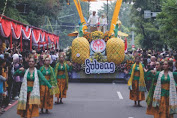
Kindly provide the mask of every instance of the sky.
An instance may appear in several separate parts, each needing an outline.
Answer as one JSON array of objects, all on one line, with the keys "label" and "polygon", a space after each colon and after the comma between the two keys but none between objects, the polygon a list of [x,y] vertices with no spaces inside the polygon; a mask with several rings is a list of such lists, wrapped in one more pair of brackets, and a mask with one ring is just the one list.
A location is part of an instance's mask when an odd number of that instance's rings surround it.
[{"label": "sky", "polygon": [[102,7],[104,3],[108,3],[106,1],[102,2],[104,1],[101,2],[101,1],[97,2],[90,2],[90,11],[99,11],[97,10],[102,8],[100,7]]}]

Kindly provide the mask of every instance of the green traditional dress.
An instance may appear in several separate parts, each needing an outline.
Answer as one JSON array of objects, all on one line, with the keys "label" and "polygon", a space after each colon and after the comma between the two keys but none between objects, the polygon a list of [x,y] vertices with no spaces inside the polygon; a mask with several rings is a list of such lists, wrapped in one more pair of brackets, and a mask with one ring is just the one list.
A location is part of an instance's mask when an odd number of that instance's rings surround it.
[{"label": "green traditional dress", "polygon": [[[170,87],[170,77],[168,74],[166,78],[165,75],[162,75],[161,80],[161,96],[160,103],[159,107],[154,107],[151,109],[149,110],[151,110],[149,115],[154,115],[154,118],[173,118],[173,114],[171,114],[168,112],[170,111],[169,107],[170,109],[169,104],[169,97],[170,91],[169,93]],[[156,87],[157,80],[159,76],[160,71],[159,73],[158,71],[156,75],[151,74],[153,73],[149,74],[152,77],[148,79],[152,79],[154,84],[155,85],[151,85],[151,88],[153,90],[148,92],[152,92],[148,94],[147,103],[152,106],[152,102],[153,100],[151,99],[153,99],[151,95],[155,93],[154,92]],[[175,78],[177,78],[177,72],[173,72],[174,79]],[[149,98],[150,96],[151,98]]]},{"label": "green traditional dress", "polygon": [[[40,97],[41,103],[40,108],[51,109],[53,108],[53,94],[50,93],[48,86],[44,85],[41,85],[40,88]],[[47,70],[43,65],[40,69],[40,70],[45,77],[52,86],[54,86],[51,81],[53,81],[53,80],[57,82],[55,79],[55,77],[53,68],[49,66],[49,67]]]},{"label": "green traditional dress", "polygon": [[60,94],[56,94],[56,97],[59,98],[66,98],[66,94],[68,89],[68,78],[69,80],[68,71],[69,71],[73,68],[72,67],[65,63],[62,65],[59,63],[57,63],[55,67],[55,74],[57,79],[57,83],[60,91]]},{"label": "green traditional dress", "polygon": [[[25,117],[29,118],[34,117],[38,117],[39,115],[39,106],[35,104],[29,104],[29,98],[31,91],[32,93],[34,81],[35,80],[35,76],[34,71],[32,75],[31,75],[29,71],[27,74],[27,101],[26,110],[17,110],[17,115],[18,113],[21,117]],[[47,85],[49,89],[52,87],[48,81],[46,79],[41,72],[42,71],[37,70],[37,74],[39,79],[39,84],[42,85]],[[26,71],[22,71],[18,70],[13,74],[16,75],[24,75]]]},{"label": "green traditional dress", "polygon": [[155,108],[153,107],[152,106],[153,97],[155,88],[156,87],[157,79],[156,80],[155,75],[151,74],[150,70],[149,72],[147,72],[145,73],[146,77],[145,76],[146,80],[150,81],[148,80],[152,80],[151,85],[149,90],[148,95],[146,99],[147,105],[147,109],[146,114],[150,115],[154,115]]}]

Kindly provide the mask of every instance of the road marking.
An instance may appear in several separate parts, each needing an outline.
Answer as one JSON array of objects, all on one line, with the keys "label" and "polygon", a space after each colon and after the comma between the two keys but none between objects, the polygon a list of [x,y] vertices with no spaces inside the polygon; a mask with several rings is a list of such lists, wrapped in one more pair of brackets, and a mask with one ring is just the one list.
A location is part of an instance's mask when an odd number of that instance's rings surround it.
[{"label": "road marking", "polygon": [[18,103],[18,100],[16,100],[16,101],[4,109],[6,111],[7,111]]},{"label": "road marking", "polygon": [[123,97],[121,93],[122,92],[117,91],[117,92],[119,99],[123,99]]}]

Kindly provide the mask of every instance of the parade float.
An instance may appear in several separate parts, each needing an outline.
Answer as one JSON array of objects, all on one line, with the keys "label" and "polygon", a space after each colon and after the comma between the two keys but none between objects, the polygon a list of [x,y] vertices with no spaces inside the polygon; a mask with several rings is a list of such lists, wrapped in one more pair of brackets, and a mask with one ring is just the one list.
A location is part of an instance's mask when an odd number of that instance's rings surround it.
[{"label": "parade float", "polygon": [[[124,70],[128,70],[134,62],[134,60],[132,56],[125,54],[125,52],[127,49],[127,42],[126,38],[128,35],[122,32],[118,31],[122,23],[118,20],[118,16],[122,1],[123,0],[117,0],[117,1],[111,23],[110,29],[111,30],[104,33],[100,31],[88,32],[86,23],[82,13],[81,7],[79,1],[75,0],[74,1],[79,14],[81,23],[78,32],[73,32],[75,33],[68,34],[68,36],[78,36],[73,41],[70,49],[70,53],[68,50],[67,54],[71,54],[71,60],[73,63],[72,79],[81,79],[79,80],[88,79],[110,79],[108,80],[115,79],[123,79],[127,80],[126,73],[125,75]],[[121,37],[125,37],[125,40],[122,40]]]}]

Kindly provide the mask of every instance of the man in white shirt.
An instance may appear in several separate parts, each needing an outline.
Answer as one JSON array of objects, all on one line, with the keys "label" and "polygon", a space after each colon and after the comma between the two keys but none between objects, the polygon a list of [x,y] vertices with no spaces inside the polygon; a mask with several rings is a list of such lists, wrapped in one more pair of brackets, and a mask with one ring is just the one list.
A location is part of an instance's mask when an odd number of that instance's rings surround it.
[{"label": "man in white shirt", "polygon": [[93,12],[92,16],[91,14],[88,20],[88,24],[90,24],[90,32],[98,31],[97,30],[98,20],[98,16],[96,16],[96,11],[93,11]]}]

